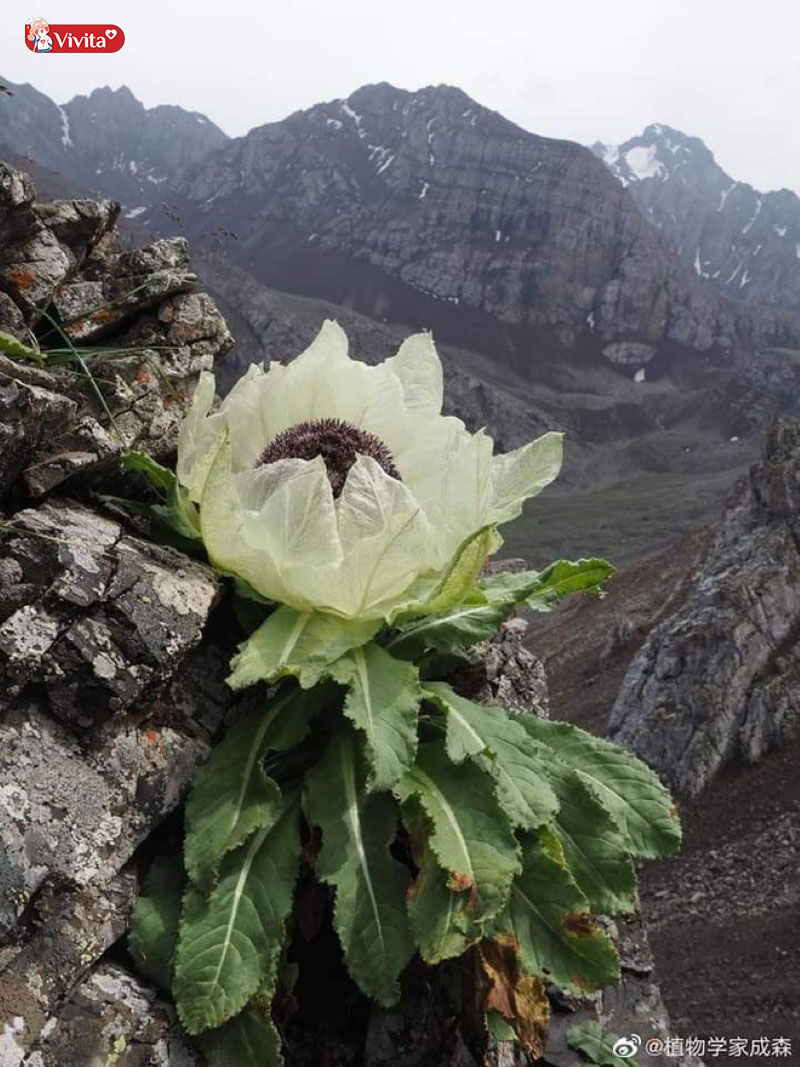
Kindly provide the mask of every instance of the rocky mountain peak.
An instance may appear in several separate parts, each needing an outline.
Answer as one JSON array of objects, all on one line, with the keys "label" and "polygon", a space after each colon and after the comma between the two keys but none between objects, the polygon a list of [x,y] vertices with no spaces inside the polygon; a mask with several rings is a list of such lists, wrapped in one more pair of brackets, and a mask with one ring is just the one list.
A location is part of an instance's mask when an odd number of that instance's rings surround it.
[{"label": "rocky mountain peak", "polygon": [[646,127],[641,134],[618,145],[596,142],[590,147],[594,154],[603,160],[617,179],[624,185],[640,182],[663,182],[671,179],[686,183],[694,183],[697,179],[719,181],[729,185],[730,180],[716,163],[713,155],[701,139],[690,136],[665,124],[655,123]]},{"label": "rocky mountain peak", "polygon": [[628,188],[644,214],[695,271],[732,300],[800,310],[800,197],[786,189],[775,192],[760,192],[747,183],[735,180],[721,167],[702,140],[659,123],[648,126],[643,133],[619,145],[594,144],[590,147],[622,185]]},{"label": "rocky mountain peak", "polygon": [[15,92],[12,97],[0,95],[0,144],[16,156],[55,171],[84,191],[98,190],[124,202],[129,212],[141,212],[159,195],[163,200],[163,187],[182,167],[194,165],[227,140],[227,135],[205,116],[174,106],[144,107],[127,86],[97,88],[87,95],[78,95],[61,107],[30,86],[16,86],[2,79]]}]

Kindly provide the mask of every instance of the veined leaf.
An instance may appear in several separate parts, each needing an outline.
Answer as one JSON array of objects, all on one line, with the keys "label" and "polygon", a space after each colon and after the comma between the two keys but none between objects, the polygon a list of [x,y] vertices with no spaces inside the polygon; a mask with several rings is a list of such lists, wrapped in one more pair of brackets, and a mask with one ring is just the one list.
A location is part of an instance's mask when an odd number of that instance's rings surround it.
[{"label": "veined leaf", "polygon": [[434,965],[446,959],[458,956],[482,936],[480,927],[469,915],[470,890],[458,892],[447,885],[448,876],[439,863],[430,846],[421,813],[413,814],[408,810],[413,802],[407,801],[404,822],[411,838],[418,873],[408,892],[407,901],[409,920],[413,937],[422,958],[428,965]]},{"label": "veined leaf", "polygon": [[300,855],[299,806],[296,799],[287,800],[284,813],[273,827],[261,829],[222,862],[219,882],[200,915],[186,913],[181,924],[174,975],[173,990],[181,1020],[191,1035],[220,1026],[241,1011],[256,991],[271,997],[287,919],[291,908]]},{"label": "veined leaf", "polygon": [[[282,1067],[283,1061],[280,1038],[271,1018],[271,1001],[274,979],[269,975],[262,992],[257,992],[240,1012],[218,1027],[194,1036],[210,1067]],[[183,901],[183,922],[194,922],[202,915],[206,906],[205,896],[190,885],[187,889]]]},{"label": "veined leaf", "polygon": [[281,1052],[281,1041],[270,1014],[270,1000],[268,995],[256,997],[237,1015],[219,1028],[201,1034],[196,1039],[210,1067],[281,1067],[284,1061]]},{"label": "veined leaf", "polygon": [[619,979],[619,961],[614,945],[588,913],[586,900],[565,866],[558,862],[553,849],[541,843],[548,833],[545,829],[537,835],[525,834],[522,847],[523,867],[521,875],[512,885],[507,907],[494,921],[489,934],[501,942],[516,945],[524,971],[532,975],[548,974],[554,983],[566,989],[582,991],[601,988]]},{"label": "veined leaf", "polygon": [[636,888],[636,874],[629,852],[627,841],[606,809],[583,783],[576,772],[555,757],[548,764],[549,779],[561,806],[550,827],[562,847],[565,862],[578,886],[587,898],[589,909],[594,913],[610,915],[630,910],[633,906]]},{"label": "veined leaf", "polygon": [[511,882],[519,867],[519,849],[510,824],[496,799],[493,779],[473,763],[453,764],[439,741],[420,745],[416,763],[395,789],[401,801],[416,796],[431,824],[430,843],[439,863],[447,871],[449,888],[459,891],[469,890],[469,914],[473,921],[481,922],[497,914],[506,902]]},{"label": "veined leaf", "polygon": [[549,611],[566,595],[580,591],[596,595],[614,571],[613,567],[604,560],[557,561],[541,572],[504,572],[483,580],[470,594],[466,589],[462,599],[435,613],[401,622],[397,632],[385,646],[396,654],[409,658],[418,657],[426,647],[443,651],[471,645],[491,637],[518,605],[523,604],[536,611]]},{"label": "veined leaf", "polygon": [[369,791],[390,790],[413,763],[417,746],[417,724],[421,690],[417,668],[412,664],[396,659],[382,648],[371,642],[345,654],[330,667],[330,674],[336,681],[349,687],[344,706],[345,715],[366,735],[366,748],[371,770],[367,786]]},{"label": "veined leaf", "polygon": [[561,599],[572,593],[583,592],[599,596],[606,581],[613,575],[615,568],[605,560],[594,558],[575,561],[560,560],[556,561],[540,572],[504,572],[483,580],[479,585],[491,604],[507,604],[509,599],[518,604],[524,603],[533,610],[546,612],[551,610]]},{"label": "veined leaf", "polygon": [[151,866],[144,881],[142,894],[137,898],[132,915],[128,943],[129,949],[141,973],[169,992],[171,988],[172,964],[181,913],[182,897],[186,879],[182,861],[179,856],[158,858]]},{"label": "veined leaf", "polygon": [[399,815],[395,801],[388,794],[364,794],[356,761],[356,741],[349,727],[340,727],[319,764],[307,775],[306,810],[310,822],[322,830],[322,844],[316,867],[318,878],[336,888],[334,922],[348,970],[362,992],[388,1007],[399,999],[399,976],[414,952],[404,903],[409,881],[407,870],[392,857],[388,849],[397,834]]},{"label": "veined leaf", "polygon": [[596,737],[571,724],[530,717],[524,719],[524,726],[530,735],[550,747],[564,763],[573,768],[598,800],[604,805],[627,840],[629,850],[633,855],[652,858],[673,853],[678,849],[681,839],[680,823],[669,793],[650,768],[628,751],[608,741]]},{"label": "veined leaf", "polygon": [[590,1061],[603,1067],[635,1067],[638,1061],[632,1057],[623,1057],[614,1052],[614,1046],[620,1039],[618,1035],[610,1032],[604,1032],[598,1022],[594,1020],[588,1020],[572,1026],[567,1032],[567,1044],[571,1047],[582,1051]]},{"label": "veined leaf", "polygon": [[20,341],[13,335],[5,331],[0,330],[0,352],[10,356],[16,359],[25,359],[30,360],[36,363],[40,366],[44,366],[45,362],[45,356],[41,351]]},{"label": "veined leaf", "polygon": [[205,887],[212,881],[223,855],[237,847],[254,831],[271,827],[281,815],[283,804],[280,789],[264,772],[261,761],[267,750],[282,750],[298,743],[309,729],[309,719],[315,708],[307,694],[293,687],[278,694],[264,710],[260,708],[245,716],[233,726],[205,764],[198,771],[185,809],[186,835],[184,849],[186,868],[192,881]]},{"label": "veined leaf", "polygon": [[442,709],[447,715],[446,751],[455,763],[467,757],[484,757],[479,764],[495,779],[497,798],[512,825],[532,829],[550,821],[560,804],[549,782],[547,767],[549,752],[546,747],[531,739],[522,726],[499,707],[479,705],[460,696],[444,683],[425,683],[424,695]]},{"label": "veined leaf", "polygon": [[270,615],[260,627],[239,647],[239,651],[231,662],[232,672],[228,679],[229,686],[234,689],[240,689],[260,681],[274,681],[285,676],[295,675],[303,688],[310,688],[318,682],[333,662],[349,651],[366,643],[380,628],[380,620],[350,620],[319,612],[299,612],[284,604]]},{"label": "veined leaf", "polygon": [[470,646],[491,637],[514,609],[514,602],[510,601],[505,605],[486,603],[481,597],[477,596],[473,599],[462,602],[439,615],[426,616],[403,625],[387,642],[386,647],[395,654],[410,659],[419,657],[426,648],[443,651]]}]

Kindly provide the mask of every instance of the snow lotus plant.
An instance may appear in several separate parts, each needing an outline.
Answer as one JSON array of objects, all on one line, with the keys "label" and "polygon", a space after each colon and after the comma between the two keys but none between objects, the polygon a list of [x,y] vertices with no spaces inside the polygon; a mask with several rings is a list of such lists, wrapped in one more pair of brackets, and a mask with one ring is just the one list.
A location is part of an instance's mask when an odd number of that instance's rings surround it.
[{"label": "snow lotus plant", "polygon": [[635,895],[634,857],[663,855],[678,847],[679,829],[669,796],[653,774],[630,754],[573,726],[474,703],[452,681],[519,604],[546,611],[568,592],[598,591],[613,569],[602,560],[559,561],[542,571],[486,575],[485,562],[502,542],[496,530],[555,478],[561,463],[561,434],[549,433],[510,453],[494,456],[492,438],[442,414],[442,370],[429,334],[409,337],[395,356],[374,367],[350,359],[342,329],[328,321],[308,350],[288,365],[253,366],[216,408],[213,377],[203,374],[181,431],[176,476],[139,455],[128,456],[127,466],[145,471],[166,497],[154,516],[201,547],[249,604],[247,631],[227,681],[234,690],[266,682],[264,701],[235,721],[198,774],[186,805],[184,860],[155,863],[136,909],[130,945],[143,970],[172,993],[187,1031],[197,1036],[211,1064],[261,1065],[280,1062],[280,1038],[269,1009],[290,944],[295,891],[301,871],[331,887],[334,922],[347,968],[360,990],[385,1006],[398,1001],[402,973],[416,952],[430,966],[474,949],[487,980],[486,1024],[540,1054],[546,1023],[545,980],[571,990],[599,989],[620,975],[615,946],[591,915],[628,911]]}]

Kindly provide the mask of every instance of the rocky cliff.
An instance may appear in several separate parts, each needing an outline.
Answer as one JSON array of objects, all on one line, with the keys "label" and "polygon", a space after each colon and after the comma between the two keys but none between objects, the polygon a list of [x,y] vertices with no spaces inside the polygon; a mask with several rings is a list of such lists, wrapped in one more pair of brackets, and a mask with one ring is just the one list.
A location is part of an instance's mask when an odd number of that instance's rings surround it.
[{"label": "rocky cliff", "polygon": [[734,488],[726,510],[700,560],[686,601],[653,629],[628,670],[610,717],[610,737],[636,751],[683,795],[696,796],[725,764],[736,760],[753,763],[792,737],[800,720],[800,652],[800,425],[779,420],[769,431],[762,460]]},{"label": "rocky cliff", "polygon": [[[435,319],[447,339],[505,342],[495,354],[531,371],[556,351],[583,344],[611,362],[644,364],[666,343],[721,354],[766,343],[787,343],[797,328],[773,312],[738,313],[684,266],[666,242],[645,222],[632,197],[581,145],[531,135],[453,88],[441,86],[410,93],[385,84],[363,87],[347,99],[315,106],[226,143],[180,183],[178,191],[191,230],[208,229],[210,219],[237,232],[241,252],[256,276],[272,285],[349,304],[374,317]],[[624,340],[649,347],[627,351]]]},{"label": "rocky cliff", "polygon": [[594,144],[591,148],[633,197],[645,215],[701,279],[707,279],[712,286],[733,301],[800,310],[800,197],[786,188],[764,193],[727,175],[703,141],[661,124],[652,124],[640,134],[619,145]]}]

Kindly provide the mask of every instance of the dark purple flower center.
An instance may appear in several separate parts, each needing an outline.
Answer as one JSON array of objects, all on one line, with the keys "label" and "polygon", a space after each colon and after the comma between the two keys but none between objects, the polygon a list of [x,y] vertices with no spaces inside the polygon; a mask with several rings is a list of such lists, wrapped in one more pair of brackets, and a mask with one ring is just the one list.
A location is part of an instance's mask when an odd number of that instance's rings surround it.
[{"label": "dark purple flower center", "polygon": [[339,419],[325,418],[296,424],[277,435],[267,446],[259,458],[258,465],[272,463],[282,459],[295,458],[310,460],[320,455],[324,460],[334,496],[338,497],[343,489],[347,475],[359,454],[373,458],[389,476],[401,480],[390,451],[377,436]]}]

